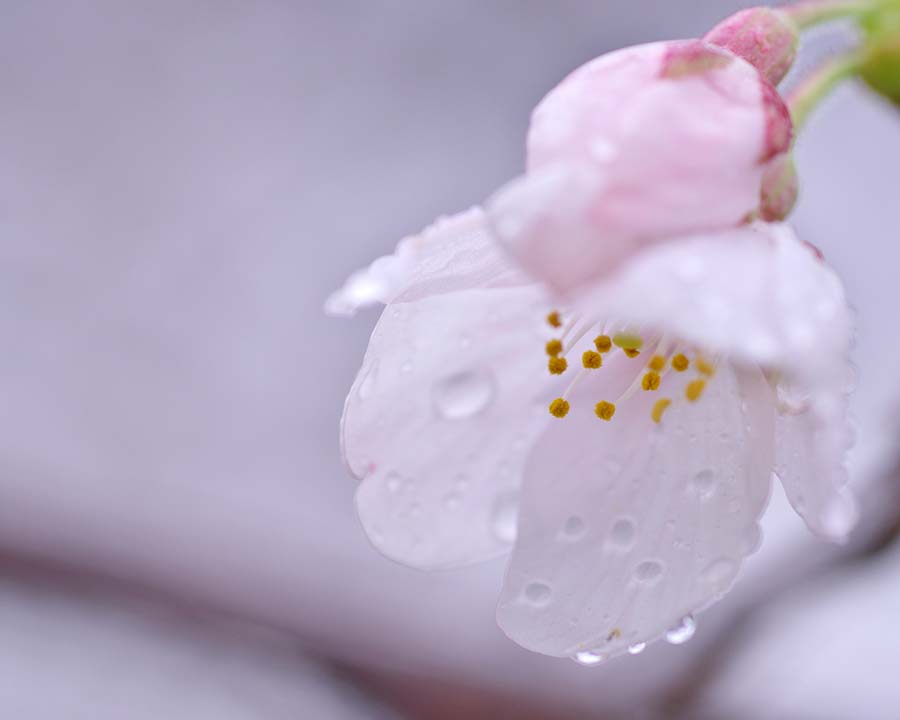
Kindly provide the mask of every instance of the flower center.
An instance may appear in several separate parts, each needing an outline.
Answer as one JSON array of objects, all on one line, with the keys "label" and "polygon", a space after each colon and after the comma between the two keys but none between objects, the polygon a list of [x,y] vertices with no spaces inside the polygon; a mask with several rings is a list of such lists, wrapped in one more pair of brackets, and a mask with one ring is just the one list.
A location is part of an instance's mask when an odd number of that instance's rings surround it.
[{"label": "flower center", "polygon": [[[615,324],[607,323],[593,341],[593,349],[586,349],[581,356],[582,368],[573,379],[563,394],[551,402],[548,409],[551,415],[560,419],[566,417],[571,407],[569,397],[577,385],[593,371],[602,371],[604,355],[620,351],[635,364],[636,376],[626,390],[614,401],[603,399],[596,403],[594,411],[598,419],[609,422],[615,416],[616,408],[639,392],[659,392],[669,372],[680,374],[691,371],[693,375],[681,390],[681,397],[662,396],[653,404],[650,415],[654,423],[660,423],[667,408],[675,402],[683,401],[693,403],[701,400],[705,387],[716,373],[716,362],[709,360],[699,353],[673,344],[665,337],[645,337],[627,326],[614,332]],[[547,317],[548,324],[555,329],[562,329],[561,336],[547,341],[544,351],[548,357],[548,372],[560,376],[569,369],[567,356],[589,332],[599,327],[601,323],[597,318],[582,319],[576,316],[564,324],[560,311],[553,311]],[[670,381],[666,383],[670,391],[674,383]]]}]

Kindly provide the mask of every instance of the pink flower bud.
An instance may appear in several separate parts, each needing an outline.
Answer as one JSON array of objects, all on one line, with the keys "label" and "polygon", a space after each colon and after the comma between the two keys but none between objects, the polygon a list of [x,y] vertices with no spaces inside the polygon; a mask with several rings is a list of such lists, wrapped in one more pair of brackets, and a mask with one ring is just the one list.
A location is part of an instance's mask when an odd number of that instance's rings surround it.
[{"label": "pink flower bud", "polygon": [[685,234],[735,227],[749,216],[758,216],[763,175],[769,164],[789,149],[792,132],[791,118],[779,94],[753,66],[725,49],[697,40],[648,44],[629,48],[600,57],[576,70],[545,97],[534,111],[528,138],[527,173],[498,190],[488,205],[488,218],[495,235],[527,272],[564,293],[600,278],[646,246]]},{"label": "pink flower bud", "polygon": [[741,11],[731,16],[712,29],[704,38],[706,42],[725,48],[753,65],[771,84],[776,85],[784,78],[794,61],[799,40],[799,32],[792,20],[785,14],[767,7],[756,7]]}]

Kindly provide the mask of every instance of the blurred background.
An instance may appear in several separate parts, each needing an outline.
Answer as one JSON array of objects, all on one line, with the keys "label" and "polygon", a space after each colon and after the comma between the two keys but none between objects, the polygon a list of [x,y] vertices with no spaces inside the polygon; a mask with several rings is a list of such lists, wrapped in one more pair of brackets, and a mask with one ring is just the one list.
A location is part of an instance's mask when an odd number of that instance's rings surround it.
[{"label": "blurred background", "polygon": [[[659,39],[699,35],[742,4],[728,0],[453,0],[196,0],[192,2],[0,0],[0,333],[0,717],[97,719],[394,718],[900,718],[895,652],[900,643],[900,548],[893,541],[900,510],[896,411],[900,400],[896,205],[900,176],[900,114],[859,87],[843,87],[812,120],[797,147],[803,192],[795,223],[841,273],[858,314],[858,386],[852,404],[858,431],[850,465],[863,508],[862,524],[848,545],[836,548],[811,539],[777,490],[764,525],[767,540],[730,596],[700,617],[696,638],[679,648],[662,644],[595,668],[527,653],[506,639],[493,622],[504,562],[430,575],[394,565],[368,546],[352,507],[355,483],[341,466],[337,437],[339,415],[377,314],[342,322],[324,317],[321,302],[346,276],[440,214],[468,208],[522,169],[528,113],[542,95],[577,65],[612,48]],[[843,40],[825,33],[811,39],[807,59]]]}]

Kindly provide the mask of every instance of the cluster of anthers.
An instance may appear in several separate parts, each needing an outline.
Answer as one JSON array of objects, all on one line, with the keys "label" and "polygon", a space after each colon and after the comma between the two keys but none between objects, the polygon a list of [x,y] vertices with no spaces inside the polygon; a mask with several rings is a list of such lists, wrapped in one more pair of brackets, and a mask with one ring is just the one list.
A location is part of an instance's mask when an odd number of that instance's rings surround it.
[{"label": "cluster of anthers", "polygon": [[[616,332],[605,327],[593,340],[594,350],[584,350],[581,358],[582,368],[563,393],[549,404],[549,413],[557,418],[564,418],[570,410],[569,397],[576,386],[589,372],[602,369],[604,355],[619,349],[631,360],[649,355],[650,359],[641,368],[633,382],[615,401],[601,400],[594,406],[594,412],[600,420],[611,421],[618,406],[640,391],[655,392],[660,390],[663,380],[669,372],[684,373],[693,368],[697,375],[683,386],[684,400],[692,403],[700,400],[707,383],[715,374],[716,364],[699,354],[689,357],[681,348],[671,347],[671,342],[664,336],[645,343],[641,335],[626,329]],[[597,323],[591,322],[583,324],[575,316],[564,327],[560,312],[552,311],[546,318],[549,325],[556,329],[562,328],[560,337],[549,340],[544,348],[548,357],[548,371],[554,375],[561,375],[568,369],[569,363],[566,356]],[[651,419],[660,424],[664,412],[673,403],[673,398],[665,396],[658,399],[651,408]]]}]

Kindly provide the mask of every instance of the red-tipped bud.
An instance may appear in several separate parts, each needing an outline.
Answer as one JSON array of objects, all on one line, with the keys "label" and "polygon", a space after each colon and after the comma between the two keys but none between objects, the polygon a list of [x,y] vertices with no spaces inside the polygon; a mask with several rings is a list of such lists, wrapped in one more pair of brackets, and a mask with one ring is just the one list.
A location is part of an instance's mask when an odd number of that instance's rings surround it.
[{"label": "red-tipped bud", "polygon": [[756,7],[741,11],[731,16],[712,29],[703,39],[707,42],[725,48],[750,63],[773,85],[777,85],[784,77],[792,65],[796,55],[799,38],[799,32],[792,20],[782,12],[766,7]]}]

